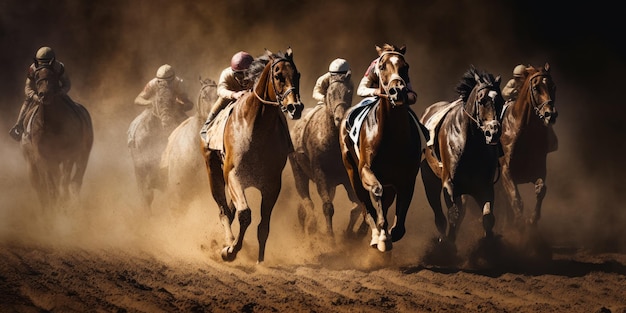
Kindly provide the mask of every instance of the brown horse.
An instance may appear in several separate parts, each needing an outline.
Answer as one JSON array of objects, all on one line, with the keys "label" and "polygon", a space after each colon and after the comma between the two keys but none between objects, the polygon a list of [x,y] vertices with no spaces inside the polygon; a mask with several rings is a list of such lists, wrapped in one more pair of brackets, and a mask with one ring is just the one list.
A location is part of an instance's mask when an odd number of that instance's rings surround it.
[{"label": "brown horse", "polygon": [[[332,220],[335,211],[333,203],[337,186],[342,185],[345,189],[349,198],[354,204],[351,215],[357,215],[350,221],[355,221],[362,210],[360,203],[351,185],[341,158],[341,154],[339,142],[339,124],[343,119],[347,110],[352,106],[353,86],[350,72],[343,74],[331,74],[327,91],[324,101],[324,105],[318,105],[312,109],[301,119],[297,121],[291,131],[295,151],[289,155],[290,162],[294,177],[296,189],[301,199],[298,209],[299,222],[304,232],[313,233],[317,230],[317,221],[314,214],[314,205],[309,192],[309,181],[314,182],[323,204],[323,212],[326,222],[326,231],[330,236],[334,236]],[[351,222],[346,231],[347,236],[351,233],[355,222]]]},{"label": "brown horse", "polygon": [[[446,239],[454,245],[458,230],[465,214],[465,204],[461,196],[471,195],[482,209],[482,220],[486,238],[492,238],[495,219],[493,210],[494,194],[494,181],[501,149],[498,144],[500,135],[500,116],[504,103],[500,88],[500,78],[471,67],[464,75],[456,89],[461,98],[451,103],[442,101],[427,107],[421,118],[421,122],[431,131],[432,137],[425,151],[421,167],[423,181],[427,198],[435,216],[435,223],[441,236],[440,240]],[[448,208],[447,219],[442,210],[441,199],[442,188],[445,191],[443,195]]]},{"label": "brown horse", "polygon": [[179,213],[188,208],[189,204],[205,191],[207,181],[206,174],[197,169],[204,166],[204,160],[202,154],[198,152],[198,144],[199,133],[207,117],[212,104],[217,100],[217,83],[210,79],[200,79],[201,87],[195,107],[195,113],[174,129],[168,138],[167,145],[161,159],[161,172],[164,173],[167,184],[166,190],[168,199],[173,209]]},{"label": "brown horse", "polygon": [[[287,161],[288,154],[294,150],[289,134],[288,125],[283,112],[287,112],[291,119],[299,119],[303,109],[299,94],[299,85],[300,75],[293,60],[293,51],[289,48],[285,53],[273,54],[267,50],[266,58],[257,58],[248,69],[251,80],[255,82],[253,89],[235,102],[231,109],[227,108],[221,111],[220,115],[231,114],[225,122],[225,128],[223,132],[223,151],[210,149],[204,140],[202,144],[212,194],[220,209],[220,219],[224,228],[226,245],[221,254],[223,260],[233,261],[242,247],[245,233],[251,222],[251,211],[244,191],[250,186],[259,190],[262,196],[260,211],[261,218],[258,228],[258,241],[259,245],[258,262],[263,262],[266,244],[269,233],[271,213],[279,195],[281,187],[282,173]],[[239,233],[234,237],[231,226],[236,214],[239,224]],[[227,201],[226,187],[228,187],[228,195],[231,201]],[[213,123],[212,127],[217,127],[221,123]],[[216,121],[220,119],[219,113]]]},{"label": "brown horse", "polygon": [[505,110],[503,120],[503,133],[501,139],[504,154],[500,160],[502,167],[502,176],[500,181],[505,192],[507,201],[513,211],[515,221],[520,228],[524,226],[523,217],[523,203],[518,188],[518,184],[534,183],[536,200],[535,208],[527,222],[531,226],[535,226],[540,218],[542,202],[546,194],[546,158],[548,153],[557,150],[557,139],[552,127],[556,120],[558,113],[555,107],[555,99],[556,88],[550,73],[550,67],[547,63],[542,67],[527,66],[525,74],[525,80],[519,92],[518,99]]},{"label": "brown horse", "polygon": [[51,68],[54,60],[46,64],[37,64],[37,69],[35,73],[36,91],[38,99],[26,114],[23,125],[24,129],[21,140],[21,149],[26,160],[31,183],[37,192],[42,208],[53,207],[78,201],[79,195],[93,142],[93,128],[90,115],[84,106],[71,100],[69,96],[60,94],[59,75]]},{"label": "brown horse", "polygon": [[[379,97],[371,104],[362,103],[349,109],[340,130],[340,142],[343,161],[352,185],[359,199],[365,206],[365,219],[371,228],[372,234],[370,245],[384,252],[392,249],[392,243],[401,239],[405,233],[405,222],[409,206],[413,196],[416,177],[418,173],[421,154],[420,128],[416,116],[405,102],[407,97],[408,65],[404,58],[405,46],[399,48],[386,44],[383,48],[376,46],[379,56],[377,69],[380,92],[383,96]],[[390,231],[386,213],[394,201],[396,201],[396,221]],[[366,116],[361,124],[355,123],[348,125],[359,112]],[[355,138],[350,135],[351,129],[355,129]],[[361,110],[370,110],[366,114]]]}]

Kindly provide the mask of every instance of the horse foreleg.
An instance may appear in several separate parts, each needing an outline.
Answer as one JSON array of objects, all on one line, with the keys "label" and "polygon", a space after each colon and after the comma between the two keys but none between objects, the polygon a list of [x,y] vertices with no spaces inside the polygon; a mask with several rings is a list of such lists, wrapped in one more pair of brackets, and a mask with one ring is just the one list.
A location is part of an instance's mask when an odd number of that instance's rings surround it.
[{"label": "horse foreleg", "polygon": [[367,222],[364,220],[365,208],[357,197],[355,192],[352,187],[349,183],[345,183],[341,185],[343,185],[349,199],[353,202],[353,206],[350,211],[350,215],[348,224],[346,230],[346,234],[351,237],[355,236],[354,227],[360,216],[361,218],[361,223],[356,233],[356,237],[357,239],[361,238],[366,235],[368,228]]},{"label": "horse foreleg", "polygon": [[487,202],[483,202],[482,215],[482,220],[483,228],[485,232],[485,238],[489,238],[493,237],[493,229],[495,225],[495,216],[492,209],[492,201],[485,201]]},{"label": "horse foreleg", "polygon": [[323,213],[325,217],[326,223],[326,232],[330,237],[334,237],[333,226],[332,220],[335,212],[333,202],[335,195],[335,186],[329,186],[327,182],[329,180],[325,177],[321,177],[321,178],[317,183],[317,189],[320,196],[322,200],[323,206]]},{"label": "horse foreleg", "polygon": [[[251,222],[251,211],[248,204],[243,187],[236,174],[236,170],[227,170],[228,190],[236,211],[239,224],[239,232],[237,236],[235,236],[233,241],[222,250],[222,258],[226,261],[231,261],[235,259],[237,254],[242,248],[244,236]],[[230,223],[225,229],[227,236],[233,234]]]},{"label": "horse foreleg", "polygon": [[535,226],[539,220],[541,216],[541,209],[543,201],[547,192],[547,187],[544,182],[543,178],[538,178],[535,183],[535,188],[536,202],[534,210],[531,215],[529,222],[530,225]]},{"label": "horse foreleg", "polygon": [[309,162],[305,155],[301,153],[294,152],[289,155],[289,157],[295,184],[296,190],[301,199],[297,207],[298,219],[302,231],[309,234],[314,233],[317,229],[317,222],[313,211],[314,207],[313,201],[311,200],[309,186],[309,178],[302,167],[301,162]]},{"label": "horse foreleg", "polygon": [[281,184],[281,180],[280,176],[270,181],[274,183],[264,185],[261,189],[262,196],[261,207],[261,218],[257,230],[257,235],[259,247],[259,251],[257,263],[262,263],[264,260],[266,245],[270,229],[270,220],[272,212],[280,192]]},{"label": "horse foreleg", "polygon": [[399,190],[397,194],[396,203],[396,217],[393,225],[390,232],[392,241],[395,242],[403,238],[406,232],[405,224],[406,218],[411,201],[413,196],[414,190],[414,185],[409,182],[407,188],[403,190]]},{"label": "horse foreleg", "polygon": [[523,220],[523,203],[517,185],[513,180],[507,166],[503,164],[502,168],[501,177],[502,186],[506,195],[506,197],[509,203],[509,206],[513,212],[513,218],[518,229],[522,229],[524,225]]},{"label": "horse foreleg", "polygon": [[442,182],[435,174],[430,167],[427,161],[423,159],[421,166],[421,175],[423,184],[425,189],[425,193],[428,201],[434,214],[436,227],[440,235],[440,240],[446,237],[447,219],[443,211],[441,203]]},{"label": "horse foreleg", "polygon": [[375,175],[369,167],[366,165],[361,168],[360,173],[363,188],[369,192],[370,199],[374,207],[376,214],[376,224],[379,229],[383,228],[385,222],[385,218],[383,212],[382,205],[381,201],[383,193],[383,187]]},{"label": "horse foreleg", "polygon": [[445,188],[447,194],[450,200],[451,200],[451,204],[448,208],[448,235],[447,237],[453,244],[456,240],[457,232],[464,217],[465,213],[465,203],[464,203],[461,195],[455,194],[447,188]]}]

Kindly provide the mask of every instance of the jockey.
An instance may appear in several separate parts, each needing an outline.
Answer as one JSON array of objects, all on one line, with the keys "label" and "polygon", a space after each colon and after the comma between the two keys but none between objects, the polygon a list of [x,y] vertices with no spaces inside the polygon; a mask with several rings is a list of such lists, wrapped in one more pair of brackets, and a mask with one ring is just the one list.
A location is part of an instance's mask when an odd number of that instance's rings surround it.
[{"label": "jockey", "polygon": [[[371,62],[371,63],[360,82],[357,91],[357,95],[364,97],[376,97],[387,96],[380,93],[379,77],[376,69],[380,58],[377,58]],[[411,105],[412,104],[416,103],[417,98],[417,94],[413,89],[408,76],[402,78],[405,79],[406,86],[408,90],[407,95],[407,104]]]},{"label": "jockey", "polygon": [[[329,84],[330,79],[332,75],[343,74],[350,74],[351,72],[349,63],[345,59],[337,58],[330,63],[328,72],[324,74],[318,78],[314,87],[313,90],[312,98],[317,101],[317,104],[324,104],[324,100]],[[350,80],[350,90],[354,89]]]},{"label": "jockey", "polygon": [[33,63],[29,66],[24,89],[26,97],[22,104],[16,124],[11,129],[9,133],[13,139],[20,141],[23,130],[23,120],[32,103],[40,101],[36,91],[35,71],[42,66],[50,66],[59,76],[59,83],[61,92],[66,96],[71,88],[71,84],[68,75],[66,74],[64,64],[56,59],[54,50],[49,47],[44,46],[37,50]]},{"label": "jockey", "polygon": [[148,106],[153,104],[153,97],[157,94],[157,90],[162,87],[170,88],[175,96],[178,111],[174,114],[182,113],[181,116],[187,111],[193,108],[193,102],[189,99],[187,95],[183,90],[183,80],[176,76],[174,69],[169,64],[164,64],[157,69],[156,77],[150,80],[134,101],[135,104],[141,106]]},{"label": "jockey", "polygon": [[208,125],[217,115],[224,108],[230,103],[240,98],[247,90],[251,89],[251,82],[246,79],[246,73],[254,58],[248,53],[244,51],[240,51],[232,56],[230,66],[226,68],[221,72],[217,88],[217,92],[218,98],[212,106],[205,124]]},{"label": "jockey", "polygon": [[520,64],[515,67],[513,71],[513,78],[508,81],[506,85],[502,89],[502,95],[505,101],[507,102],[516,100],[520,89],[524,81],[526,74],[526,66]]}]

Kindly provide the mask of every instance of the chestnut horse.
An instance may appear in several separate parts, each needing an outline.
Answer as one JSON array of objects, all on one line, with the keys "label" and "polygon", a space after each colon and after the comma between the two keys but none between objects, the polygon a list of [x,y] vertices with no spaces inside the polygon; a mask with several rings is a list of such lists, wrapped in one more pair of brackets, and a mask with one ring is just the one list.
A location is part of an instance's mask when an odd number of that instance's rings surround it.
[{"label": "chestnut horse", "polygon": [[[253,89],[235,102],[231,109],[225,108],[220,114],[229,114],[223,133],[223,151],[211,149],[203,137],[202,144],[212,195],[219,207],[221,222],[224,228],[225,246],[221,254],[224,261],[233,261],[242,247],[246,230],[251,223],[251,210],[244,191],[248,188],[253,187],[259,190],[262,198],[260,208],[260,222],[258,226],[258,241],[259,245],[258,262],[264,261],[266,243],[269,235],[271,214],[281,189],[282,172],[286,164],[288,155],[293,149],[287,122],[283,112],[287,112],[292,120],[299,119],[303,109],[299,94],[300,75],[293,60],[293,51],[289,48],[285,53],[273,54],[267,50],[267,58],[256,58],[248,70],[250,78],[254,83]],[[231,225],[236,215],[239,223],[239,233],[234,237]],[[217,127],[221,123],[212,123],[212,127]],[[231,200],[227,200],[226,187]],[[220,119],[219,113],[216,121]]]},{"label": "chestnut horse", "polygon": [[[326,222],[326,234],[334,236],[332,220],[335,211],[333,203],[337,186],[342,185],[345,189],[349,198],[354,204],[351,213],[356,215],[351,221],[355,221],[362,211],[360,203],[351,185],[342,161],[339,140],[339,124],[343,119],[347,110],[352,106],[353,90],[353,85],[350,72],[343,74],[331,74],[323,105],[318,105],[312,109],[301,119],[297,121],[291,131],[295,151],[289,155],[290,162],[294,177],[296,189],[301,199],[298,209],[299,222],[304,232],[311,234],[317,230],[317,221],[313,210],[314,206],[309,190],[309,181],[314,182],[323,204],[323,212]],[[346,235],[351,235],[354,223],[350,223],[346,231]]]},{"label": "chestnut horse", "polygon": [[[433,135],[424,153],[424,159],[421,165],[423,181],[427,198],[435,216],[435,223],[441,236],[440,241],[445,239],[454,244],[460,226],[465,214],[465,203],[461,196],[470,194],[482,209],[482,221],[486,238],[492,238],[495,221],[493,202],[494,202],[494,185],[500,152],[499,142],[501,124],[500,117],[504,103],[500,88],[500,78],[471,67],[465,74],[456,89],[461,98],[453,102],[441,101],[427,107],[420,120]],[[447,219],[442,210],[441,199],[442,188],[447,208]]]},{"label": "chestnut horse", "polygon": [[174,129],[168,138],[167,144],[161,159],[161,170],[167,182],[166,191],[170,206],[175,212],[182,213],[188,208],[190,203],[201,195],[205,190],[207,183],[206,173],[197,169],[204,166],[204,159],[197,146],[200,131],[208,115],[210,108],[217,99],[217,84],[212,79],[200,79],[200,90],[195,108],[195,113]]},{"label": "chestnut horse", "polygon": [[[404,57],[406,47],[399,48],[386,44],[383,48],[376,46],[379,56],[376,70],[379,77],[380,94],[384,95],[369,104],[362,103],[349,109],[340,130],[340,142],[343,161],[352,185],[359,199],[365,206],[365,218],[372,232],[370,246],[384,252],[392,249],[392,243],[401,239],[405,233],[405,222],[411,200],[413,196],[416,177],[418,173],[422,147],[420,135],[421,128],[416,116],[405,102],[407,97],[408,70],[409,66]],[[347,125],[352,113],[364,109],[369,110],[362,124],[356,128],[358,135],[354,140],[350,134],[352,125]],[[396,203],[396,221],[390,231],[386,213],[395,199]]]},{"label": "chestnut horse", "polygon": [[557,138],[552,128],[558,115],[555,105],[555,99],[556,88],[550,73],[550,67],[547,62],[543,67],[528,66],[524,74],[525,79],[519,92],[517,100],[505,110],[503,120],[503,133],[501,139],[504,154],[501,158],[502,172],[501,183],[506,195],[507,201],[513,211],[516,224],[520,228],[524,226],[523,217],[523,203],[518,188],[518,184],[534,183],[536,200],[534,210],[527,222],[530,226],[535,226],[540,218],[542,202],[546,194],[546,174],[547,170],[546,161],[547,153],[557,150]]},{"label": "chestnut horse", "polygon": [[31,183],[37,193],[41,204],[43,208],[53,207],[78,201],[82,184],[93,142],[93,128],[90,114],[84,106],[71,100],[69,96],[60,94],[59,75],[51,67],[52,61],[45,64],[36,63],[37,67],[35,74],[37,101],[26,114],[23,125],[24,129],[21,140],[21,148],[26,161]]}]

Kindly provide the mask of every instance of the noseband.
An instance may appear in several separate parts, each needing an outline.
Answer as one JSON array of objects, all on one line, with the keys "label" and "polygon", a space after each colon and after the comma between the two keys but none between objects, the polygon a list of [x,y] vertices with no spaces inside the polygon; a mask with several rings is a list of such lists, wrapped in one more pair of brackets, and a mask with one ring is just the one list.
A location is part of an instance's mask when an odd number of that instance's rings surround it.
[{"label": "noseband", "polygon": [[543,72],[539,72],[534,74],[530,77],[529,82],[529,91],[532,105],[536,115],[542,120],[546,117],[541,113],[541,111],[545,105],[546,105],[552,101],[552,95],[551,97],[549,90],[548,92],[548,96],[549,94],[548,100],[545,101],[540,104],[537,102],[536,97],[535,99],[536,93],[535,88],[533,88],[532,83],[534,79],[540,77],[538,78],[547,77],[547,78],[552,77],[548,74],[542,73]]},{"label": "noseband", "polygon": [[[272,78],[272,82],[271,83],[274,90],[275,96],[276,94],[277,101],[273,101],[262,99],[257,93],[255,89],[253,89],[255,95],[262,103],[276,106],[280,106],[282,112],[286,112],[289,111],[289,107],[293,107],[292,103],[287,106],[283,105],[283,100],[291,93],[296,91],[296,87],[291,87],[281,94],[277,91],[274,75],[272,74],[276,65],[281,62],[289,62],[295,68],[295,64],[284,58],[280,58],[276,60],[271,64],[270,74]],[[296,75],[298,75],[297,70],[296,71]],[[295,95],[299,98],[298,94]]]}]

